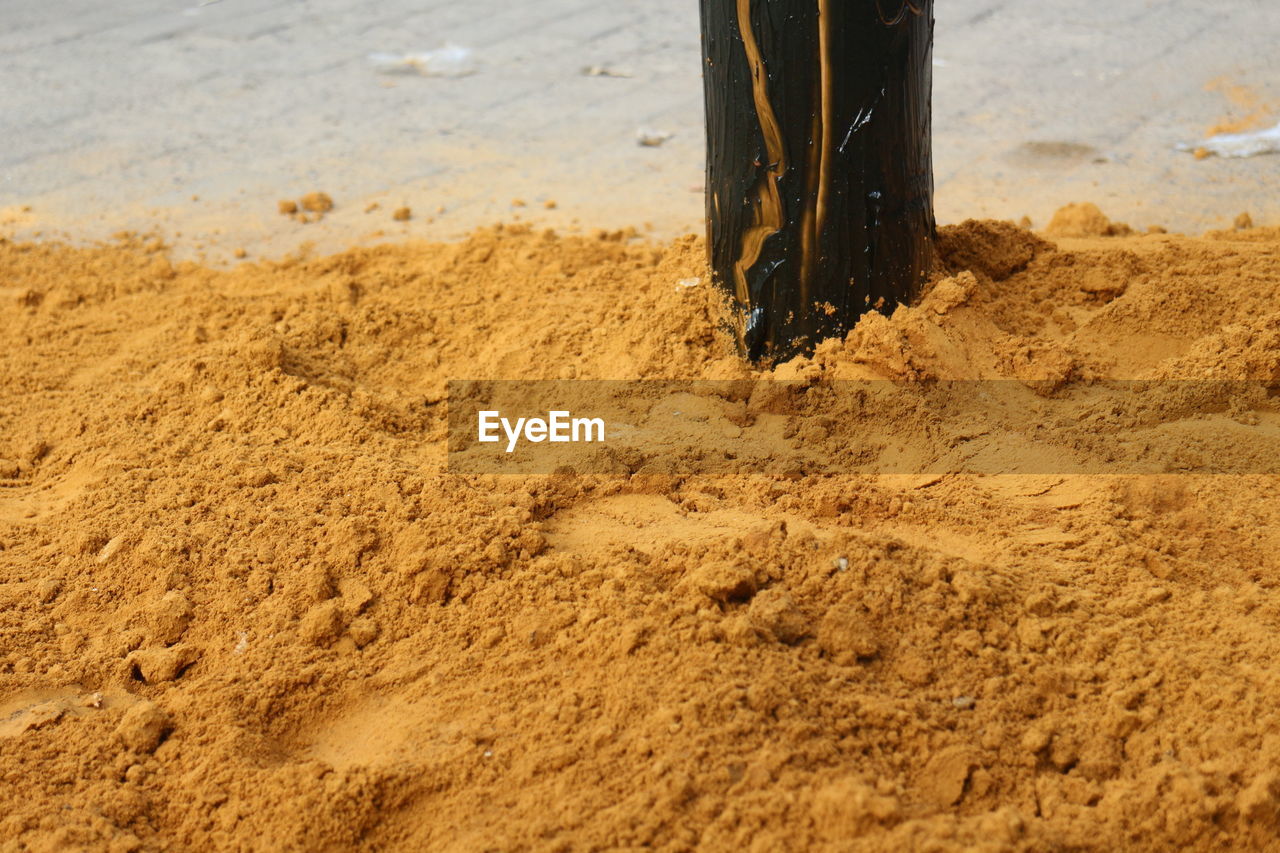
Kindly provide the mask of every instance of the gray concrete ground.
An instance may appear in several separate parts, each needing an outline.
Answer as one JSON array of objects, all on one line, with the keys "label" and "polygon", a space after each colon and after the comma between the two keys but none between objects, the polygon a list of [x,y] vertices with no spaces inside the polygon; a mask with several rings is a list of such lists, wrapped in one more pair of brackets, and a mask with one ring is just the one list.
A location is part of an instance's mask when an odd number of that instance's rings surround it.
[{"label": "gray concrete ground", "polygon": [[[279,253],[308,240],[328,249],[379,236],[454,237],[477,225],[518,217],[563,228],[649,224],[658,236],[701,229],[702,120],[697,5],[693,0],[469,0],[0,0],[0,232],[97,238],[122,229],[162,228],[186,248],[219,257],[241,246],[253,255]],[[1280,224],[1280,156],[1198,160],[1173,148],[1226,119],[1280,119],[1280,4],[1272,0],[1035,0],[938,0],[935,63],[935,148],[939,219],[1030,216],[1038,227],[1066,201],[1094,200],[1116,219],[1189,231],[1226,225],[1243,209],[1260,222]],[[367,59],[371,51],[426,51],[450,42],[472,48],[479,66],[475,75],[453,79],[379,74]],[[317,189],[330,193],[339,206],[320,223],[299,224],[276,213],[276,201]],[[674,134],[662,147],[640,147],[635,134],[642,125]],[[405,203],[416,214],[408,224],[391,221],[391,210]],[[584,76],[587,66],[602,66],[628,76]]]}]

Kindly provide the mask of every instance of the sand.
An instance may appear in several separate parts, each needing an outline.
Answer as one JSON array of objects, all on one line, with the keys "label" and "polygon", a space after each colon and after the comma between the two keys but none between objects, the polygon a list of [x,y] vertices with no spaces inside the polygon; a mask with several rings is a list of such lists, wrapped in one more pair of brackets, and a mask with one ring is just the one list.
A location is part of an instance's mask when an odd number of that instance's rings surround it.
[{"label": "sand", "polygon": [[[652,245],[623,230],[568,238],[523,227],[488,228],[457,244],[405,243],[216,270],[172,261],[160,240],[140,236],[93,248],[0,241],[0,663],[0,850],[441,849],[1055,850],[1262,849],[1280,832],[1279,509],[1275,476],[657,475],[456,476],[445,471],[446,381],[452,378],[904,379],[945,376],[1010,379],[1051,395],[1094,377],[1280,379],[1280,229],[1251,228],[1196,237],[1132,234],[1081,206],[1040,237],[1007,224],[971,222],[943,231],[946,269],[918,305],[864,319],[846,340],[760,373],[743,366],[717,328],[722,309],[707,281],[700,239]],[[1226,413],[1253,431],[1276,428],[1267,397]],[[855,418],[809,425],[812,441],[836,446],[860,426]],[[1188,431],[1222,410],[1180,411]],[[1186,444],[1194,430],[1151,439]]]}]

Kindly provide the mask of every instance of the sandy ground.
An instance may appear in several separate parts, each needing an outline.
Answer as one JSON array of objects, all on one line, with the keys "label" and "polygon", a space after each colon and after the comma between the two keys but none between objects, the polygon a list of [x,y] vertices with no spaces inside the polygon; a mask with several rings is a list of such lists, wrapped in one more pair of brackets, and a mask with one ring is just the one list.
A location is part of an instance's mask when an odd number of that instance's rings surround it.
[{"label": "sandy ground", "polygon": [[[1249,1],[1123,0],[1101,9],[1066,0],[1021,5],[979,0],[940,4],[934,77],[942,270],[922,299],[788,364],[754,371],[733,354],[705,268],[701,229],[701,114],[695,13],[690,4],[547,1],[535,13],[491,0],[462,4],[353,0],[171,3],[58,0],[7,11],[0,49],[0,354],[0,850],[417,849],[1082,850],[1269,849],[1280,832],[1279,527],[1274,449],[1280,438],[1280,232],[1280,186],[1274,158],[1197,160],[1175,144],[1277,121],[1276,6]],[[706,435],[732,439],[770,428],[759,475],[700,472],[688,447],[659,467],[633,456],[521,477],[450,472],[447,382],[459,379],[714,379],[750,390],[680,398]],[[989,466],[1022,461],[988,431],[823,405],[822,392],[843,382],[999,381],[1027,434],[1059,454],[1022,475],[923,472],[959,448],[986,448]],[[368,52],[433,49],[448,40],[475,48],[478,72],[454,79],[378,75]],[[1071,474],[1115,448],[1164,474]],[[1158,393],[1133,410],[1096,391],[1116,380],[1155,381]],[[846,451],[870,436],[899,472],[873,475]],[[658,148],[635,144],[642,125],[675,134]],[[1056,208],[1090,198],[1132,230],[1088,207]],[[828,463],[795,466],[796,446]]]},{"label": "sandy ground", "polygon": [[[706,274],[699,240],[650,245],[619,231],[565,238],[527,228],[491,228],[456,244],[403,243],[217,270],[169,260],[161,243],[139,240],[90,249],[1,241],[0,378],[0,850],[387,849],[1263,849],[1280,829],[1276,585],[1280,578],[1275,476],[659,475],[460,476],[445,471],[447,378],[557,378],[568,364],[579,378],[791,379],[819,388],[840,379],[1000,378],[1039,394],[1069,394],[1097,377],[1249,379],[1261,392],[1247,400],[1169,401],[1153,445],[1189,449],[1212,423],[1239,430],[1243,444],[1276,438],[1273,386],[1280,375],[1280,233],[1253,228],[1194,239],[1165,235],[1102,236],[1118,229],[1077,209],[1046,238],[1000,223],[971,223],[943,232],[949,271],[916,306],[872,317],[813,357],[752,373],[715,332],[718,304],[707,287],[678,284]],[[834,447],[857,436],[858,420],[801,418],[807,439]],[[751,399],[734,423],[789,411],[783,401]],[[895,437],[908,447],[921,437],[906,423]]]}]

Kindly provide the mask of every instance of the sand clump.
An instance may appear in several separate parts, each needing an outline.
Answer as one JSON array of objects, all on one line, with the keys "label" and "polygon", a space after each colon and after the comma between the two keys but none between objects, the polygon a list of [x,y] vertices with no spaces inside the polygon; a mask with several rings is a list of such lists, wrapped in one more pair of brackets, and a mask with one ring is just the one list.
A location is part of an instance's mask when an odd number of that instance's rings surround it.
[{"label": "sand clump", "polygon": [[[405,243],[214,270],[171,260],[158,239],[87,248],[0,242],[4,340],[0,364],[0,848],[562,849],[627,847],[870,850],[1263,848],[1280,828],[1280,741],[1268,720],[1280,698],[1275,477],[659,475],[453,476],[444,469],[448,378],[834,378],[991,377],[1024,381],[1052,394],[1094,377],[1268,376],[1280,331],[1280,233],[1235,229],[1200,238],[1123,235],[1077,209],[1075,238],[978,221],[942,230],[944,271],[918,304],[867,317],[846,337],[761,375],[741,364],[717,328],[721,308],[707,281],[699,239],[647,245],[626,231],[567,238],[525,227],[488,228],[457,244]],[[833,448],[857,421],[804,424]],[[1192,426],[1217,409],[1190,400],[1176,422]],[[1265,401],[1235,416],[1274,419]],[[902,424],[897,437],[908,450],[918,425]]]},{"label": "sand clump", "polygon": [[1055,237],[1078,238],[1116,236],[1124,236],[1132,233],[1132,229],[1126,224],[1111,222],[1096,205],[1087,202],[1070,204],[1060,209],[1055,213],[1046,229],[1046,234]]},{"label": "sand clump", "polygon": [[318,222],[335,207],[333,199],[326,192],[314,191],[304,195],[298,200],[286,199],[277,201],[277,209],[279,213],[303,224]]},{"label": "sand clump", "polygon": [[304,210],[315,213],[326,213],[332,210],[334,206],[333,200],[327,193],[316,191],[304,195],[299,201],[300,207]]}]

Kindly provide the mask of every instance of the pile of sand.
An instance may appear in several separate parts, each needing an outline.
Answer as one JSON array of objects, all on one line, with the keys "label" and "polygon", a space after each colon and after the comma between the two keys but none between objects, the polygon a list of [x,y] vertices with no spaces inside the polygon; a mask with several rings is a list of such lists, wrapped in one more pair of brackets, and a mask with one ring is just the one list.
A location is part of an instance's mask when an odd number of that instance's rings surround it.
[{"label": "pile of sand", "polygon": [[[233,848],[562,849],[617,847],[780,849],[1090,849],[1264,846],[1280,829],[1280,740],[1271,717],[1280,697],[1280,525],[1274,477],[950,476],[453,476],[443,471],[448,378],[728,378],[753,376],[715,331],[719,309],[694,238],[654,247],[620,232],[573,238],[499,227],[455,245],[403,244],[217,271],[169,261],[160,242],[141,238],[94,249],[0,243],[0,625],[0,850]],[[1164,235],[1045,240],[1005,224],[969,222],[943,233],[948,272],[916,306],[866,318],[847,338],[770,372],[777,379],[1005,377],[1053,392],[1094,376],[1280,378],[1280,231],[1255,229],[1194,239]],[[855,418],[810,424],[811,440],[836,446],[860,426]],[[1266,400],[1235,416],[1261,430],[1280,423]],[[1071,213],[1082,234],[1121,233]]]}]

